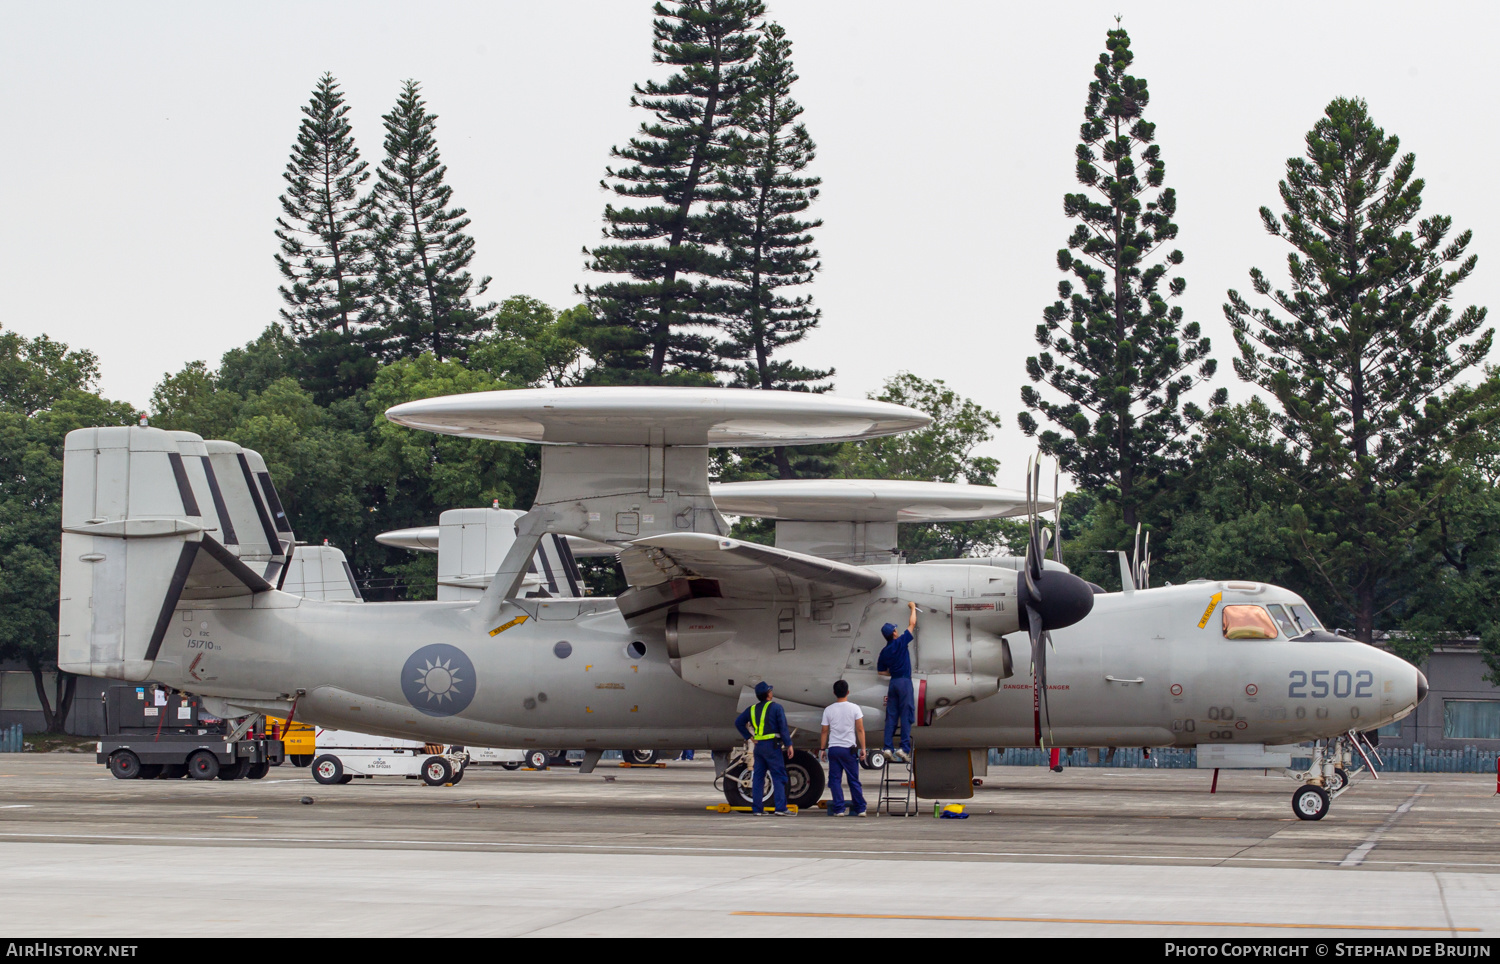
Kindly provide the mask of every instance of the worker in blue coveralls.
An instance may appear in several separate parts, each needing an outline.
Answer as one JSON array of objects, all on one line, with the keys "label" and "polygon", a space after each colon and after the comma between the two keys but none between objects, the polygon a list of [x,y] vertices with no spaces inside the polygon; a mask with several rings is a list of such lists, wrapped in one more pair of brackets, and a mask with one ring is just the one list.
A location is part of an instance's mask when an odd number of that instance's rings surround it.
[{"label": "worker in blue coveralls", "polygon": [[[910,762],[912,749],[911,732],[915,717],[915,704],[912,687],[909,648],[917,621],[917,608],[915,602],[910,602],[910,621],[906,631],[897,637],[895,624],[885,623],[880,631],[887,641],[877,660],[877,673],[889,677],[885,716],[884,748],[889,755],[904,762]],[[902,732],[900,751],[893,750],[893,735],[899,720]]]},{"label": "worker in blue coveralls", "polygon": [[758,702],[742,712],[735,722],[737,730],[752,746],[754,765],[752,777],[752,815],[764,816],[764,777],[769,770],[773,789],[775,816],[793,816],[787,809],[787,789],[788,779],[784,762],[794,756],[789,728],[783,707],[773,701],[773,687],[762,680],[754,687]]}]

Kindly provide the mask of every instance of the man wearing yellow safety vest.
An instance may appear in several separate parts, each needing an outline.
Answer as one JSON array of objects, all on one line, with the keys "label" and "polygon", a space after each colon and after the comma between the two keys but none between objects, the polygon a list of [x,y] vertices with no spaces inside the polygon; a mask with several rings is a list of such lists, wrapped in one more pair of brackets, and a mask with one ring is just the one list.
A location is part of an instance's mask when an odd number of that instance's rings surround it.
[{"label": "man wearing yellow safety vest", "polygon": [[772,700],[773,690],[771,685],[763,681],[756,684],[755,691],[758,702],[745,710],[736,720],[736,727],[744,738],[752,743],[754,766],[752,777],[752,815],[763,816],[764,780],[767,770],[771,776],[776,816],[791,816],[787,809],[787,789],[788,779],[784,762],[794,756],[790,733],[784,709]]}]

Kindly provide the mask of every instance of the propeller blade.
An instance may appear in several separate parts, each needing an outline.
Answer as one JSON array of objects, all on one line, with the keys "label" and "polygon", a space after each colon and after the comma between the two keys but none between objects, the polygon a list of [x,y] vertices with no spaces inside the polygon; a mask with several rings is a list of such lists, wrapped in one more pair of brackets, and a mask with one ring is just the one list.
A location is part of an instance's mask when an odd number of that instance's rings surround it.
[{"label": "propeller blade", "polygon": [[1046,685],[1046,649],[1051,643],[1050,634],[1043,629],[1041,616],[1035,607],[1028,604],[1026,608],[1028,628],[1032,651],[1034,736],[1037,746],[1045,746],[1043,739],[1043,722],[1049,741],[1051,736],[1050,714]]},{"label": "propeller blade", "polygon": [[1135,534],[1132,559],[1133,567],[1132,577],[1137,588],[1143,588],[1142,584],[1140,567],[1141,557],[1141,544],[1142,524],[1138,522],[1137,528]]},{"label": "propeller blade", "polygon": [[1140,588],[1144,589],[1149,588],[1150,548],[1150,532],[1146,531],[1145,537],[1141,567],[1141,571]]},{"label": "propeller blade", "polygon": [[1054,555],[1055,561],[1062,564],[1062,556],[1061,520],[1060,509],[1060,462],[1054,465],[1054,493],[1053,508],[1056,531]]}]

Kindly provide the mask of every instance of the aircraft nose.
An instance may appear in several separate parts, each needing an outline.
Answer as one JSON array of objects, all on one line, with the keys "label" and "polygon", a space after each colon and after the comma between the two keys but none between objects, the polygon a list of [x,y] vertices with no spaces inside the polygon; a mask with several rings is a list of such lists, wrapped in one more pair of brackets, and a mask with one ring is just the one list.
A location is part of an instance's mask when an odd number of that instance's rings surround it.
[{"label": "aircraft nose", "polygon": [[1429,690],[1428,680],[1420,670],[1416,671],[1417,687],[1417,703],[1419,704],[1427,697]]}]

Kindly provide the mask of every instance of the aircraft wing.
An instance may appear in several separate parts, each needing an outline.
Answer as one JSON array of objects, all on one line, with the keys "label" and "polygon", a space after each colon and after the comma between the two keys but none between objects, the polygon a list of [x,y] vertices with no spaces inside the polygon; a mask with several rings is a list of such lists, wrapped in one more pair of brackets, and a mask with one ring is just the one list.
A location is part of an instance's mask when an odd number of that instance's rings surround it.
[{"label": "aircraft wing", "polygon": [[620,553],[620,562],[632,589],[620,597],[622,612],[628,617],[687,598],[704,597],[763,599],[806,597],[825,599],[854,595],[875,589],[885,581],[881,575],[871,570],[809,555],[705,533],[685,532],[653,536],[634,541]]}]

